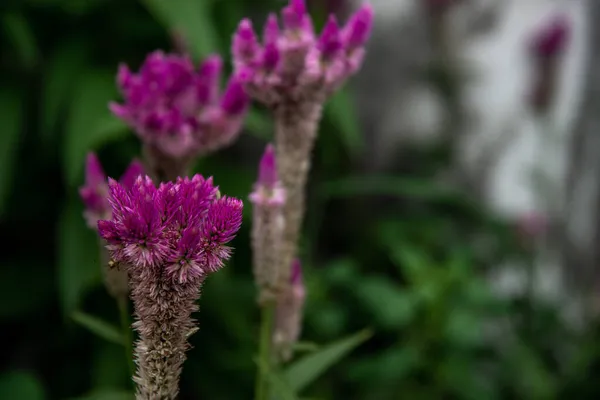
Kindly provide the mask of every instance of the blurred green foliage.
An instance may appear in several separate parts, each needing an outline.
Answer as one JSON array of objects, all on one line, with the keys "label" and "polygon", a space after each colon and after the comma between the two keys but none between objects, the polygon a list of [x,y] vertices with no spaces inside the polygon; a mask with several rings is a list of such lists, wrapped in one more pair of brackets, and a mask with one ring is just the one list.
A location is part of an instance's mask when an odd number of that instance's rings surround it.
[{"label": "blurred green foliage", "polygon": [[[525,299],[501,300],[493,296],[481,272],[505,259],[522,255],[509,228],[487,216],[463,194],[438,185],[434,177],[441,162],[438,156],[425,157],[424,167],[407,174],[379,177],[361,176],[359,169],[365,135],[357,122],[350,89],[340,92],[328,103],[317,146],[302,253],[309,296],[304,331],[306,359],[285,371],[295,386],[320,399],[407,399],[596,398],[599,392],[596,368],[599,348],[594,327],[579,334],[560,323],[555,309],[539,306],[532,312]],[[137,66],[147,53],[157,48],[172,49],[173,34],[182,35],[194,59],[216,51],[228,58],[229,41],[238,21],[247,14],[259,20],[282,1],[245,0],[6,0],[0,6],[0,231],[3,247],[0,269],[0,319],[4,340],[0,379],[0,399],[30,400],[45,399],[131,399],[131,389],[118,326],[118,311],[101,284],[97,238],[84,224],[77,188],[83,181],[83,162],[87,151],[97,151],[109,175],[119,176],[132,157],[139,155],[139,143],[126,127],[108,113],[107,102],[117,98],[114,77],[119,61]],[[193,347],[182,378],[182,399],[251,399],[258,325],[248,243],[250,207],[246,207],[244,227],[234,244],[237,252],[227,267],[207,282],[201,302],[200,331],[191,338]],[[245,199],[254,179],[257,156],[272,133],[269,117],[257,106],[248,118],[247,133],[236,146],[199,162],[196,171],[214,176],[224,193]],[[320,366],[336,362],[334,366],[312,384]],[[341,356],[367,338],[366,326],[374,335],[341,361]],[[289,388],[282,376],[272,376],[284,395]],[[330,346],[320,346],[347,337]]]}]

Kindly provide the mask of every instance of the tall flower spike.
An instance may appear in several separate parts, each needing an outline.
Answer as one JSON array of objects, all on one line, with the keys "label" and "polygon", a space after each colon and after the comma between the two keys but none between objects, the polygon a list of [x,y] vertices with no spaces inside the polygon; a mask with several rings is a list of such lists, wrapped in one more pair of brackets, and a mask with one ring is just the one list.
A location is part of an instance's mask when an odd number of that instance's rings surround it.
[{"label": "tall flower spike", "polygon": [[292,264],[291,268],[290,283],[286,292],[282,293],[278,300],[276,314],[275,326],[273,336],[273,341],[278,357],[283,361],[288,361],[291,357],[293,353],[293,347],[300,337],[306,292],[303,280],[302,271],[300,260],[295,259]]},{"label": "tall flower spike", "polygon": [[99,233],[106,243],[112,260],[126,269],[130,278],[131,292],[136,320],[133,326],[140,335],[135,350],[137,369],[134,379],[137,385],[137,399],[176,399],[178,392],[178,384],[186,352],[190,348],[186,338],[197,330],[191,314],[198,309],[196,302],[200,295],[201,286],[209,274],[221,268],[231,254],[231,248],[226,246],[235,236],[240,227],[242,215],[242,201],[224,196],[217,197],[218,191],[211,179],[205,179],[198,174],[191,178],[179,178],[174,182],[163,183],[157,188],[149,177],[139,176],[130,190],[111,179],[109,185],[109,200],[113,216],[113,220],[102,220],[98,222]]},{"label": "tall flower spike", "polygon": [[278,177],[275,152],[272,145],[268,144],[260,161],[257,181],[254,186],[254,190],[250,195],[250,199],[253,204],[252,238],[253,260],[253,270],[257,287],[259,291],[259,303],[274,301],[277,295],[281,259],[280,255],[284,223],[282,212],[282,207],[285,201],[285,191],[282,187]]},{"label": "tall flower spike", "polygon": [[[278,173],[286,194],[286,200],[283,206],[283,217],[285,224],[280,252],[281,256],[278,287],[282,290],[289,284],[289,267],[296,256],[298,239],[304,212],[304,191],[310,166],[310,158],[322,112],[322,107],[328,96],[338,89],[360,66],[364,57],[364,46],[370,34],[373,20],[373,9],[368,3],[360,7],[341,30],[334,18],[330,18],[321,36],[315,33],[304,0],[290,0],[281,13],[282,21],[281,30],[274,15],[269,16],[263,31],[263,42],[257,51],[261,56],[253,57],[251,61],[240,53],[238,44],[244,41],[244,27],[249,23],[243,20],[234,36],[233,55],[236,75],[244,85],[249,96],[268,106],[274,112],[275,126],[275,141],[278,164]],[[255,189],[253,195],[258,197],[259,191]]]},{"label": "tall flower spike", "polygon": [[162,181],[173,180],[180,175],[185,175],[190,162],[194,157],[207,152],[216,150],[232,142],[239,132],[246,107],[232,117],[236,121],[222,121],[228,114],[215,119],[213,115],[221,102],[219,95],[219,83],[222,67],[222,61],[218,55],[209,56],[197,70],[188,56],[156,51],[147,56],[138,73],[132,73],[126,65],[120,66],[117,78],[117,83],[124,98],[124,104],[112,103],[108,106],[115,115],[129,124],[143,142],[145,154],[151,171],[155,177]]}]

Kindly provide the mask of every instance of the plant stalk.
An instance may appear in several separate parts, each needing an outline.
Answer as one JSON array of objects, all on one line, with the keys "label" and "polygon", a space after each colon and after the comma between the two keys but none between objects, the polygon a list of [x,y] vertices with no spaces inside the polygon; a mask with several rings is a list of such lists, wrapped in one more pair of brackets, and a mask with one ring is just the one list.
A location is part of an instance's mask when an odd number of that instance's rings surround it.
[{"label": "plant stalk", "polygon": [[272,352],[272,335],[275,307],[275,303],[271,301],[263,304],[261,308],[261,318],[259,342],[259,358],[255,391],[255,400],[269,400],[269,385],[268,374],[269,372],[267,368],[271,368],[273,359]]}]

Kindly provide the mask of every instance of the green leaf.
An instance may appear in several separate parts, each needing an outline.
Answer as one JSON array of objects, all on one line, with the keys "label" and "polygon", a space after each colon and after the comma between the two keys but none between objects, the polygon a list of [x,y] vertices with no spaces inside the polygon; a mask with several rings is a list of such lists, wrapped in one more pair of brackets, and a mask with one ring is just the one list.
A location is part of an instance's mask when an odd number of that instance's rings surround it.
[{"label": "green leaf", "polygon": [[277,398],[283,400],[297,400],[297,397],[293,389],[282,374],[265,364],[263,360],[257,359],[255,361],[260,369],[266,374],[270,384],[271,392],[277,394]]},{"label": "green leaf", "polygon": [[76,311],[71,314],[72,319],[98,336],[110,342],[118,344],[124,345],[124,338],[119,329],[107,322],[99,318],[80,311]]},{"label": "green leaf", "polygon": [[329,119],[340,136],[342,141],[348,152],[351,156],[356,157],[364,146],[363,136],[362,136],[357,113],[348,90],[342,89],[333,95],[326,104],[324,112],[325,116]]},{"label": "green leaf", "polygon": [[271,140],[273,136],[273,125],[272,120],[268,117],[266,113],[259,110],[255,108],[251,108],[247,116],[245,121],[245,125],[248,131],[257,137],[267,140]]},{"label": "green leaf", "polygon": [[318,378],[331,367],[372,336],[372,332],[367,329],[329,345],[325,346],[319,351],[306,356],[295,362],[285,370],[285,375],[293,390],[298,393]]},{"label": "green leaf", "polygon": [[11,13],[3,15],[2,19],[2,23],[9,39],[13,44],[21,60],[22,65],[27,69],[32,69],[37,63],[39,56],[39,52],[34,33],[32,27],[24,16],[19,13]]},{"label": "green leaf", "polygon": [[76,185],[81,177],[87,152],[113,140],[123,137],[128,132],[125,124],[109,113],[108,104],[111,100],[116,98],[116,92],[114,80],[114,74],[106,71],[89,71],[81,77],[77,83],[77,89],[72,100],[66,132],[64,161],[65,175],[68,183],[72,186]]},{"label": "green leaf", "polygon": [[46,399],[45,391],[39,380],[33,375],[27,372],[21,371],[11,371],[0,375],[0,399],[31,400],[42,400]]},{"label": "green leaf", "polygon": [[84,396],[70,399],[71,400],[134,400],[134,394],[130,392],[121,390],[122,391],[116,390],[102,390],[100,391],[96,391]]},{"label": "green leaf", "polygon": [[176,32],[182,34],[191,54],[196,60],[203,58],[219,49],[218,35],[212,21],[209,8],[210,3],[205,0],[142,0],[142,2],[153,16],[172,34]]},{"label": "green leaf", "polygon": [[60,298],[64,312],[69,314],[75,310],[79,304],[82,296],[88,288],[101,282],[100,255],[99,246],[94,232],[86,226],[82,215],[83,209],[80,199],[73,199],[67,203],[60,217],[58,229],[58,281]]},{"label": "green leaf", "polygon": [[85,41],[78,39],[71,39],[58,47],[51,56],[44,69],[44,74],[42,82],[42,93],[40,122],[43,138],[47,141],[55,128],[67,100],[71,95],[75,86],[77,79],[84,68],[87,55],[87,47]]},{"label": "green leaf", "polygon": [[22,130],[23,114],[23,97],[20,92],[4,87],[0,89],[0,125],[2,133],[0,135],[0,217],[3,215],[11,188],[12,180],[14,176],[13,172],[18,152],[18,144]]}]

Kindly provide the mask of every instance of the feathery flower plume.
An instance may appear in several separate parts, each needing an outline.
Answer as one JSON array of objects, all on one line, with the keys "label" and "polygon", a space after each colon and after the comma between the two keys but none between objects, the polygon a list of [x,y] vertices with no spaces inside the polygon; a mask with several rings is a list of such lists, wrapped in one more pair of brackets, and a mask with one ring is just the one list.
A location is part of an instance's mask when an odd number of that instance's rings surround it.
[{"label": "feathery flower plume", "polygon": [[570,22],[565,15],[558,15],[541,27],[534,35],[530,43],[530,53],[533,60],[535,71],[534,83],[532,89],[530,101],[533,109],[539,113],[545,112],[553,101],[555,91],[557,70],[559,62],[569,42],[571,31],[571,27]]},{"label": "feathery flower plume", "polygon": [[255,280],[259,290],[259,303],[274,301],[277,295],[278,274],[280,267],[280,249],[284,226],[282,208],[285,202],[285,192],[278,177],[276,166],[276,158],[273,146],[268,144],[260,162],[258,179],[250,196],[250,200],[253,204],[252,236],[253,262]]},{"label": "feathery flower plume", "polygon": [[124,98],[124,104],[112,103],[108,105],[113,113],[132,127],[144,144],[145,154],[156,178],[162,181],[173,180],[180,175],[184,175],[191,159],[199,155],[215,151],[232,143],[240,132],[249,101],[237,78],[231,78],[224,92],[219,93],[219,85],[222,69],[222,62],[219,56],[213,55],[205,59],[197,70],[188,56],[156,51],[148,55],[138,73],[132,73],[126,65],[120,65],[116,81]]},{"label": "feathery flower plume", "polygon": [[373,12],[371,6],[367,4],[354,13],[344,27],[339,26],[335,17],[331,14],[320,36],[314,31],[312,21],[306,9],[305,0],[290,0],[289,4],[281,11],[282,27],[274,13],[270,14],[264,27],[262,44],[259,40],[249,19],[242,20],[233,38],[232,52],[237,75],[253,98],[272,106],[291,100],[323,101],[325,97],[340,87],[346,79],[358,70],[364,56],[364,46],[370,34],[373,18]]},{"label": "feathery flower plume", "polygon": [[99,234],[105,241],[113,262],[128,271],[136,321],[133,325],[140,336],[135,349],[137,369],[135,378],[138,399],[175,399],[178,393],[178,383],[188,345],[187,338],[197,330],[191,314],[199,309],[195,303],[200,296],[201,287],[207,275],[220,269],[231,254],[231,248],[225,245],[233,239],[239,229],[242,219],[242,201],[220,195],[211,178],[206,179],[196,174],[193,178],[179,178],[174,182],[163,183],[157,188],[148,176],[139,176],[131,189],[109,178],[109,201],[113,216],[112,220],[99,220],[98,225]]},{"label": "feathery flower plume", "polygon": [[[94,153],[88,153],[86,161],[85,176],[85,185],[79,189],[80,196],[85,206],[84,217],[88,226],[92,229],[96,230],[98,220],[105,219],[111,219],[111,212],[107,197],[108,197],[108,186],[107,179],[99,160]],[[101,250],[102,269],[105,285],[109,294],[115,298],[123,297],[126,299],[128,291],[127,273],[124,270],[110,267],[106,250],[102,245]],[[125,171],[120,180],[121,184],[128,189],[132,187],[137,177],[144,173],[142,164],[137,160],[133,160]]]},{"label": "feathery flower plume", "polygon": [[273,341],[275,348],[277,357],[283,361],[288,361],[291,357],[293,353],[293,347],[300,337],[306,292],[303,280],[302,271],[300,260],[295,259],[292,264],[291,269],[290,284],[285,292],[281,295],[277,304],[275,324],[273,335]]},{"label": "feathery flower plume", "polygon": [[304,0],[291,0],[281,12],[281,22],[274,13],[267,18],[260,41],[249,19],[242,19],[233,37],[232,50],[236,77],[241,82],[250,96],[271,108],[275,121],[275,145],[277,156],[279,176],[286,191],[286,200],[283,210],[285,225],[282,247],[280,286],[288,286],[291,262],[296,255],[298,238],[304,211],[304,190],[310,165],[310,155],[315,141],[324,101],[360,68],[365,52],[364,47],[370,34],[373,20],[373,11],[371,5],[365,4],[355,12],[344,26],[340,27],[334,16],[330,16],[326,25],[320,35],[315,32]]}]

